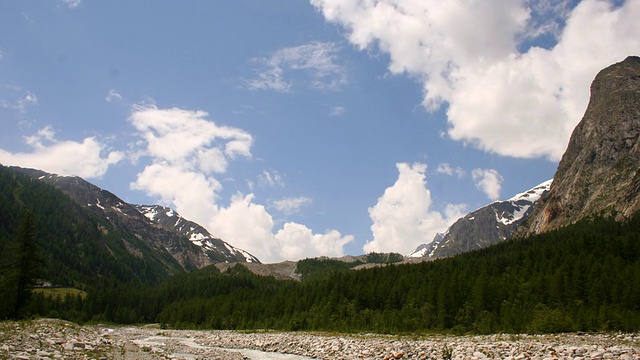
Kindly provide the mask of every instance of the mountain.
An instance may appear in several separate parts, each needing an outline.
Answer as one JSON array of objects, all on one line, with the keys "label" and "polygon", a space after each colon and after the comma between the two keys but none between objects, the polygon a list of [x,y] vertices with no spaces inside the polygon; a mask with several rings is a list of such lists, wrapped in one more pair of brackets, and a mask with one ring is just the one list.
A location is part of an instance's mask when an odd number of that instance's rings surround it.
[{"label": "mountain", "polygon": [[426,258],[431,259],[447,257],[493,245],[503,241],[511,236],[525,219],[531,214],[537,201],[550,189],[551,179],[539,185],[508,200],[494,202],[468,214],[458,220],[448,228],[446,232],[437,234],[431,243],[418,246],[408,257],[415,258]]},{"label": "mountain", "polygon": [[[128,204],[110,192],[100,188],[76,176],[61,176],[44,172],[39,170],[11,167],[10,169],[51,185],[62,192],[84,210],[88,211],[94,216],[106,221],[119,233],[125,233],[142,241],[157,253],[167,254],[177,262],[182,270],[193,270],[220,262],[260,262],[257,258],[246,252],[235,248],[223,241],[212,236],[201,226],[185,219],[169,209],[158,206],[143,206]],[[130,251],[135,254],[141,251],[129,243],[124,242]],[[158,216],[151,216],[154,212]]]},{"label": "mountain", "polygon": [[640,57],[632,56],[619,63],[610,66],[598,72],[591,86],[591,97],[584,116],[573,132],[566,151],[561,159],[550,190],[540,201],[530,218],[517,233],[517,237],[549,231],[574,223],[580,219],[596,215],[613,215],[619,221],[628,218],[640,209]]},{"label": "mountain", "polygon": [[210,234],[205,228],[198,224],[182,217],[176,212],[170,208],[158,205],[133,205],[138,211],[144,215],[154,224],[170,231],[176,232],[181,235],[187,238],[194,244],[198,246],[212,259],[217,263],[221,262],[228,263],[248,262],[251,263],[261,263],[256,257],[245,251],[234,247],[220,239]]}]

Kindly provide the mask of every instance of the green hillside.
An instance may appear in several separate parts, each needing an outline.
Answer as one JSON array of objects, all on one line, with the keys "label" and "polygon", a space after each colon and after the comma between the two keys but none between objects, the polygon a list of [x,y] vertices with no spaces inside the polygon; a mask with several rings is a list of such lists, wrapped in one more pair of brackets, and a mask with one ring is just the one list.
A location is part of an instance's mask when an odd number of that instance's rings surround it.
[{"label": "green hillside", "polygon": [[[5,304],[10,302],[15,285],[12,276],[16,266],[16,257],[20,255],[16,245],[21,225],[30,216],[35,231],[32,241],[30,254],[38,263],[37,280],[57,285],[74,287],[85,290],[113,281],[120,283],[143,284],[158,284],[172,273],[181,271],[179,264],[169,256],[159,259],[159,255],[153,252],[146,243],[133,235],[119,231],[107,220],[96,216],[82,208],[53,186],[0,166],[0,280]],[[167,270],[166,264],[171,262],[175,265]],[[1,319],[7,314],[0,314]]]}]

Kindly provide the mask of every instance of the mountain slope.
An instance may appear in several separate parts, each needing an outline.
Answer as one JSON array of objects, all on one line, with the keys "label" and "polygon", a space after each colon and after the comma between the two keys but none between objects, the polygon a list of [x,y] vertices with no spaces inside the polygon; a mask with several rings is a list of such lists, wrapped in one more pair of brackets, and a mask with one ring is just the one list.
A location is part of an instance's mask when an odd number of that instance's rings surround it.
[{"label": "mountain slope", "polygon": [[525,219],[532,213],[534,206],[541,196],[547,192],[551,184],[551,179],[539,185],[508,200],[494,202],[468,214],[458,220],[448,228],[446,232],[437,234],[431,243],[421,245],[408,256],[414,258],[426,258],[431,259],[447,257],[493,245],[503,241],[511,236]]},{"label": "mountain slope", "polygon": [[210,234],[205,228],[198,224],[182,217],[176,212],[170,208],[158,205],[133,205],[136,209],[148,218],[154,224],[170,231],[173,231],[187,238],[195,245],[201,247],[203,252],[216,262],[229,262],[231,263],[242,262],[261,263],[256,257],[245,251],[234,247],[220,239]]},{"label": "mountain slope", "polygon": [[[35,221],[36,241],[41,249],[42,267],[41,279],[56,285],[68,285],[83,288],[97,283],[102,279],[108,281],[115,280],[125,283],[137,283],[156,284],[173,274],[184,271],[180,263],[166,251],[160,251],[130,231],[126,231],[110,218],[101,215],[96,211],[81,205],[59,189],[44,181],[38,180],[26,174],[48,176],[44,173],[0,166],[0,259],[7,254],[1,249],[5,246],[10,247],[17,234],[18,225],[26,212],[31,212]],[[74,181],[73,177],[64,181]],[[5,264],[4,258],[0,263]]]},{"label": "mountain slope", "polygon": [[633,56],[599,71],[591,86],[591,97],[584,116],[573,132],[566,151],[561,160],[554,178],[553,185],[522,229],[518,231],[518,237],[549,231],[575,222],[583,218],[595,215],[614,215],[619,220],[629,217],[640,209],[640,57]]},{"label": "mountain slope", "polygon": [[[156,251],[162,253],[167,253],[177,261],[184,270],[192,270],[221,262],[241,262],[248,261],[259,262],[256,258],[245,252],[235,249],[221,240],[214,238],[206,233],[210,238],[206,243],[196,243],[189,241],[190,234],[182,232],[178,229],[165,224],[153,222],[139,210],[146,208],[126,203],[115,195],[75,176],[60,176],[37,170],[12,167],[12,169],[52,185],[68,196],[80,206],[90,211],[96,216],[104,218],[118,231],[129,234],[145,242]],[[188,228],[198,229],[202,235],[207,231],[199,225],[188,221],[176,214],[176,219],[165,219],[178,225],[178,221],[188,224]]]}]

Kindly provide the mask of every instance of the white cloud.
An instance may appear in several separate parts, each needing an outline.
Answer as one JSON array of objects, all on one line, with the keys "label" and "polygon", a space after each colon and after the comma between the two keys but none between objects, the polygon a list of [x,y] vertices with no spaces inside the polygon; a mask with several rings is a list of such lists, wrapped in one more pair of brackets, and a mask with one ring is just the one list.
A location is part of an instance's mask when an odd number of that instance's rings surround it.
[{"label": "white cloud", "polygon": [[290,92],[296,82],[293,78],[295,74],[302,74],[306,78],[297,80],[306,86],[318,90],[338,90],[347,83],[347,73],[344,67],[336,63],[336,54],[339,49],[334,43],[322,42],[313,42],[308,44],[280,49],[268,58],[257,58],[252,61],[260,66],[256,71],[257,77],[245,81],[245,86],[252,90],[272,90],[280,92]]},{"label": "white cloud", "polygon": [[32,152],[13,153],[0,149],[0,163],[7,165],[12,165],[39,169],[48,172],[64,175],[75,175],[85,178],[99,178],[103,176],[111,165],[118,163],[125,157],[121,151],[108,151],[105,145],[101,143],[94,137],[87,137],[82,142],[68,141],[61,141],[56,139],[54,130],[50,127],[45,127],[33,135],[25,138],[25,143],[33,148]]},{"label": "white cloud", "polygon": [[278,171],[274,170],[263,170],[261,174],[258,175],[258,184],[263,187],[284,187],[284,182],[283,177]]},{"label": "white cloud", "polygon": [[450,164],[446,163],[442,163],[437,166],[436,171],[438,173],[447,175],[451,176],[455,175],[460,178],[466,175],[466,172],[460,167],[452,167]]},{"label": "white cloud", "polygon": [[207,224],[212,216],[217,210],[216,202],[218,198],[217,193],[223,188],[217,179],[197,171],[185,168],[177,164],[169,164],[165,162],[158,162],[147,166],[138,174],[135,182],[131,184],[131,188],[144,191],[148,196],[159,197],[161,204],[171,205],[182,215],[203,225]]},{"label": "white cloud", "polygon": [[571,10],[571,0],[539,0],[537,1],[527,1],[527,4],[530,8],[532,15],[524,35],[529,38],[534,38],[545,35],[559,36],[565,20],[568,16]]},{"label": "white cloud", "polygon": [[75,8],[81,4],[82,0],[63,0],[64,3],[70,8]]},{"label": "white cloud", "polygon": [[250,151],[253,141],[252,136],[243,130],[236,128],[217,125],[213,122],[206,119],[208,115],[205,111],[195,111],[176,108],[164,109],[159,109],[154,105],[136,106],[129,120],[138,131],[145,141],[147,154],[159,161],[165,161],[169,164],[192,168],[198,168],[207,174],[214,172],[222,173],[226,171],[227,160],[238,156],[251,157]]},{"label": "white cloud", "polygon": [[[0,100],[0,108],[10,109],[16,111],[22,115],[26,114],[29,107],[38,105],[38,99],[36,95],[30,91],[18,86],[5,86],[1,89],[5,90],[0,95],[6,97]],[[12,98],[7,100],[7,97]]]},{"label": "white cloud", "polygon": [[274,234],[274,221],[263,205],[254,203],[254,194],[245,195],[236,194],[228,207],[222,208],[212,218],[210,225],[222,239],[257,256],[261,261],[269,263],[287,260],[298,260],[306,257],[329,256],[344,256],[344,246],[353,240],[353,236],[344,236],[335,230],[329,230],[323,234],[315,234],[307,226],[292,222],[285,223],[283,227]]},{"label": "white cloud", "polygon": [[298,213],[303,206],[308,205],[312,203],[312,199],[308,197],[300,196],[302,197],[294,197],[286,198],[278,200],[272,202],[272,206],[278,211],[286,215],[290,215],[293,214]]},{"label": "white cloud", "polygon": [[[446,103],[450,137],[486,151],[514,157],[546,157],[558,161],[566,147],[571,132],[582,116],[588,100],[590,83],[598,70],[631,55],[640,53],[640,0],[629,0],[616,7],[610,0],[583,0],[570,10],[568,2],[509,0],[489,1],[388,0],[370,1],[348,0],[310,0],[327,20],[341,25],[346,29],[349,41],[362,49],[376,49],[390,56],[389,70],[394,74],[408,74],[421,81],[424,91],[423,105],[432,112]],[[556,44],[543,48],[529,45],[541,35],[555,36]]]},{"label": "white cloud", "polygon": [[248,251],[264,262],[278,261],[282,259],[277,242],[274,237],[273,232],[274,221],[263,205],[253,203],[254,195],[252,194],[247,195],[237,194],[232,197],[230,206],[220,208],[217,212],[213,214],[208,221],[203,223],[208,224],[210,229],[223,239],[233,245]]},{"label": "white cloud", "polygon": [[365,252],[393,252],[408,253],[420,244],[431,242],[436,233],[444,231],[454,221],[462,215],[465,209],[464,205],[447,205],[444,216],[439,212],[431,209],[432,201],[430,192],[426,186],[426,165],[419,163],[411,165],[404,163],[398,163],[397,167],[399,174],[397,181],[385,190],[375,206],[369,208],[369,213],[373,223],[371,227],[373,239],[365,244],[363,248]]},{"label": "white cloud", "polygon": [[342,236],[337,230],[330,230],[323,234],[313,234],[311,230],[305,226],[300,224],[290,222],[285,224],[282,229],[278,231],[275,237],[279,243],[281,248],[281,254],[288,259],[301,259],[307,257],[316,257],[319,253],[325,256],[338,257],[344,256],[343,247],[348,243],[354,240],[353,236]]},{"label": "white cloud", "polygon": [[486,194],[487,197],[491,200],[498,200],[500,196],[501,190],[501,185],[503,178],[500,173],[496,170],[492,169],[481,169],[477,168],[472,171],[472,177],[474,181],[477,188]]},{"label": "white cloud", "polygon": [[222,188],[221,184],[213,175],[227,172],[228,162],[238,156],[251,157],[250,150],[253,140],[251,135],[240,129],[218,125],[207,119],[208,115],[205,111],[195,111],[176,108],[160,109],[153,103],[135,106],[129,119],[143,141],[136,146],[143,148],[132,152],[136,158],[146,155],[151,158],[151,164],[145,167],[131,187],[145,192],[149,195],[159,197],[163,204],[175,206],[176,210],[188,218],[204,225],[210,221],[211,217],[218,209],[216,204],[217,194]]},{"label": "white cloud", "polygon": [[[264,262],[272,262],[324,255],[331,256],[343,254],[343,246],[354,239],[350,236],[343,236],[335,230],[329,230],[324,234],[315,234],[303,224],[286,223],[282,229],[275,231],[272,217],[263,205],[256,203],[254,194],[235,194],[227,205],[221,204],[220,194],[223,184],[215,177],[227,172],[229,163],[240,157],[250,158],[253,137],[242,129],[217,125],[209,119],[206,112],[175,108],[160,109],[151,100],[145,106],[135,106],[129,119],[143,140],[134,146],[143,148],[133,151],[136,160],[143,156],[149,157],[151,161],[137,176],[131,187],[145,192],[150,196],[158,198],[163,204],[174,207],[181,215],[206,227],[213,233],[233,245],[250,252]],[[282,178],[278,171],[265,171],[258,177],[262,186],[283,186]],[[293,198],[278,204],[284,211],[293,211],[309,202],[306,198]]]},{"label": "white cloud", "polygon": [[346,112],[346,108],[343,106],[336,106],[332,108],[330,112],[330,116],[335,117],[339,117],[345,114]]},{"label": "white cloud", "polygon": [[123,99],[121,94],[119,94],[116,90],[110,89],[112,90],[109,90],[105,99],[108,102],[119,102]]}]

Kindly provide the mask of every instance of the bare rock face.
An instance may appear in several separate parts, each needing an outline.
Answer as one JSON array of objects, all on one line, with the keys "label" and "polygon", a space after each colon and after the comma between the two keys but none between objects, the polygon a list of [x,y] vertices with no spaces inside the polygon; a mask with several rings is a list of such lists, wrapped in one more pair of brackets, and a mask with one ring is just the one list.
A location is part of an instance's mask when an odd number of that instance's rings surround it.
[{"label": "bare rock face", "polygon": [[540,233],[571,224],[583,218],[595,215],[613,215],[620,221],[640,210],[640,57],[630,56],[623,61],[605,68],[598,73],[591,86],[591,97],[584,116],[573,132],[568,146],[559,165],[549,192],[541,199],[529,219],[518,231],[517,237]]}]

